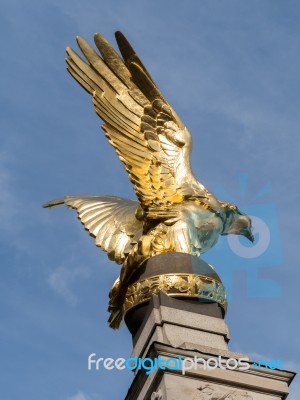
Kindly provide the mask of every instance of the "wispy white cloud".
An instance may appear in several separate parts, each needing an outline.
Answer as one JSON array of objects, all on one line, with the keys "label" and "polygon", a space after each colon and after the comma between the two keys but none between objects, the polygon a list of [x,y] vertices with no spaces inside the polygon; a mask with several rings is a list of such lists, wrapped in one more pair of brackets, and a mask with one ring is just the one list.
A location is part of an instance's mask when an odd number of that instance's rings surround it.
[{"label": "wispy white cloud", "polygon": [[62,296],[70,305],[75,306],[78,302],[78,298],[75,293],[73,289],[74,284],[77,279],[86,279],[90,277],[91,272],[88,267],[82,266],[76,266],[78,267],[70,266],[60,266],[49,275],[48,281],[50,288],[54,290],[58,294]]},{"label": "wispy white cloud", "polygon": [[76,394],[68,398],[68,400],[90,400],[91,398],[91,397],[84,393],[80,391],[79,390]]},{"label": "wispy white cloud", "polygon": [[80,390],[77,393],[67,399],[68,400],[101,400],[103,399],[101,395],[100,397],[98,393],[97,394],[93,393],[94,394],[89,394],[89,395]]}]

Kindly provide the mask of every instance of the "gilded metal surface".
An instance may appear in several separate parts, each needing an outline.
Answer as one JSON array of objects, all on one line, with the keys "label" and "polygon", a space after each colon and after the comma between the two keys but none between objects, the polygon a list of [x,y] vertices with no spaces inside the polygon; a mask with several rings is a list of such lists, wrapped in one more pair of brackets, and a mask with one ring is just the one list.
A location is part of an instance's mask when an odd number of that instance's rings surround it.
[{"label": "gilded metal surface", "polygon": [[47,203],[44,207],[51,207],[63,204],[75,209],[83,225],[95,239],[96,245],[106,251],[110,259],[123,265],[119,279],[110,292],[110,325],[114,328],[118,327],[122,318],[122,305],[130,277],[145,259],[166,252],[182,252],[198,256],[208,250],[217,242],[219,235],[241,234],[253,241],[250,218],[240,212],[236,206],[218,200],[193,176],[190,165],[191,136],[188,130],[158,89],[141,61],[124,36],[118,31],[116,37],[122,58],[100,34],[95,34],[95,43],[99,52],[91,48],[82,38],[78,37],[77,41],[85,59],[78,56],[74,50],[67,48],[67,57],[68,71],[92,97],[95,111],[104,122],[102,127],[108,140],[113,147],[124,166],[133,185],[138,201],[134,201],[112,196],[69,196]]},{"label": "gilded metal surface", "polygon": [[130,285],[127,289],[123,308],[123,312],[125,313],[132,308],[138,305],[146,302],[151,299],[152,294],[157,294],[161,291],[169,295],[177,298],[180,297],[197,298],[201,301],[208,302],[217,302],[223,307],[225,311],[227,306],[225,289],[221,282],[205,275],[177,273],[175,274],[166,274],[153,276],[143,280],[140,280]]}]

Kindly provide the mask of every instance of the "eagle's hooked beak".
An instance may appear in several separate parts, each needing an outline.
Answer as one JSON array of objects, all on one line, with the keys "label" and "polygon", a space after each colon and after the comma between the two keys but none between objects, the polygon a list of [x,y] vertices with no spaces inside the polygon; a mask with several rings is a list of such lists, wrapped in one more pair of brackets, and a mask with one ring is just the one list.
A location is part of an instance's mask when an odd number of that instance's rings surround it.
[{"label": "eagle's hooked beak", "polygon": [[248,239],[253,243],[255,240],[254,236],[251,230],[251,228],[246,228],[244,232],[241,234],[244,236]]}]

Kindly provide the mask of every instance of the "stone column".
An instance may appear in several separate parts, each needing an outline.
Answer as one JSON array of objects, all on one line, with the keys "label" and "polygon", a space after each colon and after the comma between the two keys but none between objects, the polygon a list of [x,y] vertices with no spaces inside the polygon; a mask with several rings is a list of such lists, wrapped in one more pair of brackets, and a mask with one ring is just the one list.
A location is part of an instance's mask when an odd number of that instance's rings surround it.
[{"label": "stone column", "polygon": [[[125,320],[133,336],[133,343],[132,362],[136,367],[135,376],[125,400],[276,400],[285,399],[288,394],[288,387],[295,375],[293,372],[262,367],[258,369],[249,359],[247,355],[228,351],[228,343],[230,338],[228,328],[224,320],[224,308],[217,302],[204,302],[183,297],[176,298],[176,293],[167,294],[159,291],[152,295],[151,301],[133,307],[127,314]],[[150,361],[146,363],[147,370],[138,366],[137,359],[146,359],[157,360],[157,369]],[[149,278],[153,266],[145,269]],[[144,281],[144,277],[138,276],[138,281]],[[237,364],[242,357],[244,364]],[[185,261],[192,256],[185,255]],[[156,263],[154,256],[150,263]],[[150,374],[150,366],[154,367]]]}]

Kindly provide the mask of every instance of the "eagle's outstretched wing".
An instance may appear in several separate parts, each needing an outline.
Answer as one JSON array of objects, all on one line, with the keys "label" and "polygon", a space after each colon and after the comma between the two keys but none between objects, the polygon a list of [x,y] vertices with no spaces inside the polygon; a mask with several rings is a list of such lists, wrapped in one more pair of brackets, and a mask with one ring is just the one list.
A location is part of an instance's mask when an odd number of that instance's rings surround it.
[{"label": "eagle's outstretched wing", "polygon": [[45,208],[58,206],[64,204],[72,208],[77,210],[78,217],[84,226],[95,239],[96,245],[108,253],[108,257],[119,264],[123,263],[132,246],[139,238],[142,234],[142,222],[136,219],[136,211],[139,206],[139,202],[112,196],[66,196],[63,198],[50,201],[44,205]]},{"label": "eagle's outstretched wing", "polygon": [[207,191],[192,175],[189,159],[191,148],[191,136],[187,129],[170,106],[163,97],[132,47],[121,33],[117,32],[116,37],[123,60],[106,40],[99,34],[95,34],[95,43],[102,56],[95,51],[81,38],[77,38],[78,44],[87,61],[83,61],[71,48],[67,48],[67,55],[68,71],[93,97],[93,102],[96,112],[104,122],[103,128],[109,141],[115,149],[127,172],[140,202],[149,218],[170,218],[174,204],[182,202],[185,196],[194,196],[207,197]]}]

